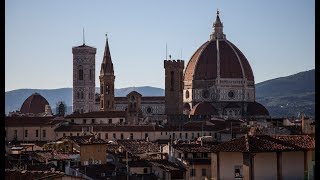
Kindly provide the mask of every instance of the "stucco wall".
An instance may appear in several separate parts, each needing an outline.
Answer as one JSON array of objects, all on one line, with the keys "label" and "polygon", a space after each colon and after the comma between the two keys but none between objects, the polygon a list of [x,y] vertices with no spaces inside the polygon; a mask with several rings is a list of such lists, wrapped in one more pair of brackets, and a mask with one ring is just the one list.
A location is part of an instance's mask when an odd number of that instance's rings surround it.
[{"label": "stucco wall", "polygon": [[254,179],[265,180],[272,180],[277,179],[277,156],[275,152],[269,152],[267,153],[257,153],[254,157]]},{"label": "stucco wall", "polygon": [[[49,126],[41,127],[33,126],[35,127],[7,127],[5,128],[6,132],[6,138],[4,138],[8,141],[12,141],[14,138],[14,130],[17,130],[17,140],[20,141],[51,141],[56,139],[54,131],[54,127]],[[25,135],[25,130],[28,130],[28,135],[26,138]],[[36,137],[36,130],[38,130],[38,137]],[[45,138],[43,135],[43,130],[45,130]]]},{"label": "stucco wall", "polygon": [[220,152],[219,155],[219,175],[221,180],[234,180],[235,174],[235,166],[242,166],[243,164],[243,154],[240,152]]},{"label": "stucco wall", "polygon": [[282,162],[281,160],[282,166],[282,174],[283,180],[298,180],[303,179],[304,173],[304,154],[301,150],[299,153],[299,151],[297,152],[283,152],[282,155]]},{"label": "stucco wall", "polygon": [[[189,180],[202,180],[206,178],[209,179],[211,179],[211,165],[190,165],[187,170],[186,175],[186,179]],[[195,169],[196,173],[195,175],[197,176],[190,176],[191,169]],[[206,169],[206,176],[202,176],[202,169]]]},{"label": "stucco wall", "polygon": [[93,159],[95,163],[96,160],[101,160],[101,164],[105,164],[106,162],[106,145],[104,144],[93,144],[89,145],[81,145],[80,148],[80,157],[81,165],[84,165],[84,161],[88,161],[89,163],[89,158]]}]

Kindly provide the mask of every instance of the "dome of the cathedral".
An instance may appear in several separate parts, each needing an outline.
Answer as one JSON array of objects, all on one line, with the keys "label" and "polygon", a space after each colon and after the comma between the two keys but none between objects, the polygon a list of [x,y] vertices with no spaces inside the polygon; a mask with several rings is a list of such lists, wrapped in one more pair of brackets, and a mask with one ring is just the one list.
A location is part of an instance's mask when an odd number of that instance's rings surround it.
[{"label": "dome of the cathedral", "polygon": [[217,115],[218,113],[217,109],[212,106],[209,102],[201,102],[197,104],[192,108],[192,109],[190,113],[190,115]]},{"label": "dome of the cathedral", "polygon": [[20,111],[22,113],[34,113],[32,114],[44,113],[46,105],[49,105],[48,101],[42,96],[40,94],[36,93],[34,93],[25,100],[22,105]]},{"label": "dome of the cathedral", "polygon": [[222,30],[223,27],[218,14],[217,15],[217,19],[213,26],[214,30],[210,37],[210,40],[201,45],[192,56],[187,65],[184,76],[184,81],[201,80],[214,80],[218,77],[223,78],[232,78],[243,79],[245,78],[249,81],[254,81],[254,76],[250,65],[248,61],[244,55],[234,44],[227,40]]},{"label": "dome of the cathedral", "polygon": [[257,102],[250,102],[247,107],[247,115],[252,116],[269,116],[269,112],[268,111],[264,106]]}]

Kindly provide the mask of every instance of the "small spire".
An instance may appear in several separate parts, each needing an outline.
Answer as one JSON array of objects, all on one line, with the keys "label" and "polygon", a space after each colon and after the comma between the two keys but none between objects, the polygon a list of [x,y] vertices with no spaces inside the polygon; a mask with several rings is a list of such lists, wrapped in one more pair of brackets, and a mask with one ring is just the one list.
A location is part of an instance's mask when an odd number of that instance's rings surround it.
[{"label": "small spire", "polygon": [[107,74],[114,74],[113,65],[111,57],[110,52],[108,41],[108,37],[106,33],[106,42],[104,54],[103,60],[101,66],[100,74],[102,75]]}]

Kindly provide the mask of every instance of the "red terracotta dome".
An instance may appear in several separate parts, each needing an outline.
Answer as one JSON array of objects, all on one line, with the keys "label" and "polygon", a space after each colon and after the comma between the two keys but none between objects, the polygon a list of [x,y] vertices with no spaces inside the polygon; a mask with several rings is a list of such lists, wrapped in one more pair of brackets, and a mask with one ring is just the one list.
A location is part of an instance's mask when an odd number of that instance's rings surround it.
[{"label": "red terracotta dome", "polygon": [[248,104],[247,109],[247,115],[252,116],[269,116],[269,113],[267,109],[261,104],[257,102],[252,102]]},{"label": "red terracotta dome", "polygon": [[201,102],[197,104],[192,108],[192,109],[190,113],[190,115],[217,115],[218,113],[217,109],[212,106],[209,102]]},{"label": "red terracotta dome", "polygon": [[20,112],[23,113],[34,113],[32,114],[44,113],[45,111],[45,106],[50,104],[48,102],[44,97],[37,93],[34,93],[25,100],[21,107]]},{"label": "red terracotta dome", "polygon": [[234,44],[227,40],[222,30],[223,27],[219,17],[219,13],[217,13],[217,18],[214,24],[214,31],[211,35],[210,40],[206,42],[202,45],[198,49],[193,55],[189,61],[186,68],[184,76],[184,81],[201,80],[213,80],[220,76],[220,78],[247,78],[248,81],[254,81],[254,76],[250,65],[248,61],[244,55]]}]

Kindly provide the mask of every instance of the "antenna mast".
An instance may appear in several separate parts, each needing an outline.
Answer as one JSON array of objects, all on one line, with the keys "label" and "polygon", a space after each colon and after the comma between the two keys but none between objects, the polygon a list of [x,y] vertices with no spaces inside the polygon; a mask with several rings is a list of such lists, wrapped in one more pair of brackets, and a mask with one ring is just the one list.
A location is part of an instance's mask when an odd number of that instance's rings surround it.
[{"label": "antenna mast", "polygon": [[166,44],[166,61],[167,59],[167,42]]},{"label": "antenna mast", "polygon": [[85,45],[85,41],[84,28],[83,29],[83,45]]}]

